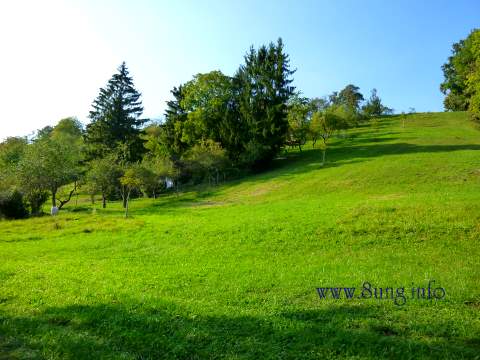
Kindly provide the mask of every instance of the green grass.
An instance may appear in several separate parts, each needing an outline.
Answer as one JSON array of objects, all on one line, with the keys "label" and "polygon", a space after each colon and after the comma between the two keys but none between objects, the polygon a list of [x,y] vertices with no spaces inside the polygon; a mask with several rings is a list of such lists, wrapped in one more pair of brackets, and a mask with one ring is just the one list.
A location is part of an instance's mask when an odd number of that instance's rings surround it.
[{"label": "green grass", "polygon": [[[409,116],[404,129],[400,117],[383,118],[378,124],[349,131],[347,138],[335,138],[327,153],[327,165],[321,166],[321,152],[308,146],[303,152],[291,151],[274,161],[270,171],[211,188],[194,188],[180,195],[132,201],[130,218],[124,219],[120,202],[93,212],[86,198],[76,207],[71,203],[57,218],[45,217],[0,223],[0,358],[94,359],[223,358],[237,359],[296,358],[480,358],[480,130],[462,113],[429,113]],[[360,287],[365,280],[378,287],[406,287],[407,297],[412,285],[426,287],[430,279],[446,289],[445,300],[411,300],[399,307],[389,299],[320,300],[315,288],[333,286]]]}]

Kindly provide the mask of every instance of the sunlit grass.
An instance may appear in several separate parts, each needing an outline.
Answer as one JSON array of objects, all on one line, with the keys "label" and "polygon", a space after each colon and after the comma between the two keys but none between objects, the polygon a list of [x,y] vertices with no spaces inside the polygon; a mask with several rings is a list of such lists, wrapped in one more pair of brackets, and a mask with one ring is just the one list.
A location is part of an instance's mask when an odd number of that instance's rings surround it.
[{"label": "sunlit grass", "polygon": [[[130,218],[124,220],[121,203],[109,203],[104,211],[98,204],[95,211],[84,196],[76,206],[72,202],[59,216],[0,222],[0,352],[6,358],[229,358],[311,358],[327,357],[474,358],[480,353],[480,266],[480,132],[464,113],[411,115],[403,128],[400,117],[383,118],[376,126],[363,126],[332,142],[325,166],[321,166],[321,152],[308,145],[302,152],[290,151],[276,160],[269,171],[214,187],[191,188],[177,196],[132,200]],[[314,288],[321,286],[361,286],[365,280],[379,287],[426,287],[430,279],[446,289],[445,300],[409,300],[401,307],[386,299],[320,300]]]}]

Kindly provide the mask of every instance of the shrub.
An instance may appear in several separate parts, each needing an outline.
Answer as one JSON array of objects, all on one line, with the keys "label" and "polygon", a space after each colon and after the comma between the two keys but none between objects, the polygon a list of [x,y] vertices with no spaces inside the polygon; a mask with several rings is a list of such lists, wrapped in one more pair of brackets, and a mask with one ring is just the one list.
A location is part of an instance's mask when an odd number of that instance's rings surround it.
[{"label": "shrub", "polygon": [[0,195],[0,216],[9,219],[19,219],[28,217],[29,214],[27,205],[23,197],[22,193],[15,189],[11,190],[3,191]]}]

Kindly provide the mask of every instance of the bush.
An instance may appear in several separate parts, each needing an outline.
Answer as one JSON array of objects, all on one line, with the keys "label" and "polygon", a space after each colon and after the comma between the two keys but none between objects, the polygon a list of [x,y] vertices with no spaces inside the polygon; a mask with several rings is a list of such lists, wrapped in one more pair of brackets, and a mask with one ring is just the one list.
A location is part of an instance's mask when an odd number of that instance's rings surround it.
[{"label": "bush", "polygon": [[0,193],[0,216],[9,219],[19,219],[28,217],[29,214],[26,202],[24,200],[22,193],[15,189]]},{"label": "bush", "polygon": [[42,212],[41,210],[44,203],[48,200],[49,196],[48,192],[39,190],[31,190],[30,192],[26,193],[25,197],[30,207],[32,215],[38,215]]},{"label": "bush", "polygon": [[207,140],[195,145],[185,153],[183,159],[187,169],[192,176],[193,183],[199,183],[206,180],[210,183],[218,184],[221,176],[225,175],[225,172],[229,164],[229,161],[225,151],[220,144],[211,140]]}]

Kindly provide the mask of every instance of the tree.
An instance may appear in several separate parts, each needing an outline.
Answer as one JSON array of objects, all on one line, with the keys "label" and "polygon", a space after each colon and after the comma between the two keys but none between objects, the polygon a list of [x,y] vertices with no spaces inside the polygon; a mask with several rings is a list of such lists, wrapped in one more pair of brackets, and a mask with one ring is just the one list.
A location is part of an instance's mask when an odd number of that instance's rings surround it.
[{"label": "tree", "polygon": [[27,145],[27,139],[22,137],[9,137],[0,143],[0,166],[3,170],[4,168],[13,166],[17,165],[23,156]]},{"label": "tree", "polygon": [[466,39],[453,44],[452,49],[452,54],[442,68],[445,80],[440,84],[440,90],[445,94],[444,105],[446,111],[463,111],[468,110],[470,105],[472,96],[476,94],[475,88],[471,86],[471,80],[476,76],[473,74],[480,72],[478,64],[480,57],[478,53],[478,46],[480,34],[480,29],[474,29]]},{"label": "tree", "polygon": [[316,143],[323,133],[323,126],[322,124],[323,120],[322,111],[317,111],[313,113],[311,120],[309,124],[309,134],[312,141],[312,147],[315,148]]},{"label": "tree", "polygon": [[212,140],[205,140],[196,145],[186,152],[183,158],[187,165],[187,168],[194,174],[196,174],[196,178],[201,180],[208,179],[209,184],[213,183],[218,184],[219,182],[220,175],[223,174],[229,163],[226,152],[219,143],[217,143]]},{"label": "tree", "polygon": [[309,130],[309,126],[311,110],[312,107],[307,98],[302,97],[298,94],[296,94],[288,101],[288,112],[287,116],[289,127],[287,145],[298,146],[301,152],[303,146],[306,142]]},{"label": "tree", "polygon": [[166,188],[166,183],[168,180],[175,181],[177,174],[177,170],[173,162],[167,156],[158,156],[154,157],[145,157],[140,166],[142,167],[140,174],[142,181],[142,192],[147,196],[151,196],[155,199],[162,190]]},{"label": "tree", "polygon": [[34,141],[38,141],[50,137],[52,132],[53,132],[53,127],[49,125],[44,127],[43,128],[38,130],[33,140]]},{"label": "tree", "polygon": [[24,200],[22,193],[16,189],[12,189],[6,190],[0,189],[0,219],[4,217],[8,219],[17,219],[26,218],[28,215],[28,211],[26,202]]},{"label": "tree", "polygon": [[165,157],[171,154],[170,150],[167,145],[164,141],[163,136],[164,138],[165,126],[160,123],[152,123],[144,129],[144,135],[141,136],[144,141],[144,146],[147,152],[144,156],[155,157]]},{"label": "tree", "polygon": [[130,75],[124,61],[118,69],[118,73],[114,74],[105,88],[100,89],[98,97],[94,100],[90,114],[91,123],[87,125],[85,140],[88,146],[87,150],[91,158],[103,157],[108,153],[114,152],[120,144],[126,144],[129,152],[125,152],[126,161],[130,162],[140,160],[144,152],[141,127],[147,120],[139,118],[143,112],[142,103],[140,99],[141,95],[134,87],[132,78]]},{"label": "tree", "polygon": [[375,116],[379,116],[383,115],[390,114],[394,111],[393,110],[383,105],[380,98],[377,94],[376,88],[372,89],[370,98],[368,99],[366,103],[362,108],[364,114],[369,117]]},{"label": "tree", "polygon": [[359,92],[360,88],[354,85],[350,84],[340,91],[340,93],[332,98],[332,103],[335,105],[345,105],[349,109],[353,110],[356,112],[359,110],[361,101],[364,101],[364,98],[360,91]]},{"label": "tree", "polygon": [[51,194],[52,206],[57,206],[57,193],[60,187],[69,184],[74,183],[73,189],[66,200],[59,200],[61,209],[70,199],[76,189],[76,185],[79,175],[80,149],[69,141],[49,138],[44,138],[33,143],[27,146],[24,156],[20,162],[18,174],[20,181],[21,187],[30,199],[45,199],[41,194],[48,190]]},{"label": "tree", "polygon": [[278,39],[277,44],[270,43],[268,47],[262,45],[257,51],[252,47],[245,57],[245,64],[241,65],[235,76],[234,85],[238,88],[234,91],[238,97],[238,107],[239,119],[245,126],[244,131],[238,135],[242,136],[241,142],[245,151],[255,150],[256,158],[252,159],[252,154],[246,156],[254,161],[250,165],[257,168],[261,168],[275,156],[284,145],[288,130],[287,109],[287,103],[294,91],[291,76],[295,71],[290,70],[288,55],[284,51],[284,46],[282,40]]},{"label": "tree", "polygon": [[116,164],[116,160],[113,155],[109,155],[104,158],[91,160],[89,164],[89,169],[86,175],[86,182],[93,197],[96,193],[100,193],[102,197],[102,207],[106,209],[106,201],[108,194],[112,193],[119,185],[119,179],[122,174],[120,168]]},{"label": "tree", "polygon": [[210,139],[216,142],[222,142],[228,146],[228,138],[223,136],[224,130],[223,128],[228,126],[226,117],[228,109],[228,103],[232,97],[232,79],[224,75],[219,71],[213,71],[205,74],[197,74],[194,79],[186,83],[183,88],[183,98],[181,102],[181,106],[187,114],[187,118],[183,124],[181,134],[181,141],[190,147],[202,140]]},{"label": "tree", "polygon": [[468,109],[473,119],[480,121],[480,29],[474,32],[471,36],[472,38],[472,47],[471,51],[473,56],[475,60],[471,70],[467,77],[466,84],[466,90],[467,94],[471,94],[471,97],[469,101],[469,105]]},{"label": "tree", "polygon": [[136,189],[140,189],[142,185],[142,180],[141,175],[142,169],[139,164],[132,164],[125,170],[124,175],[120,179],[120,183],[125,187],[125,191],[121,193],[124,198],[126,206],[125,207],[125,218],[128,217],[129,201],[132,190]]},{"label": "tree", "polygon": [[184,97],[183,93],[184,93],[182,84],[178,87],[174,87],[171,91],[174,99],[167,101],[167,108],[165,112],[165,122],[161,126],[161,130],[159,138],[161,142],[169,152],[169,156],[173,158],[179,158],[187,148],[187,145],[182,142],[181,139],[182,127],[187,118],[187,113],[182,107],[182,101]]},{"label": "tree", "polygon": [[320,98],[314,98],[310,100],[310,107],[312,112],[319,111],[324,111],[330,104],[330,103],[327,97],[324,97]]},{"label": "tree", "polygon": [[50,136],[54,138],[64,136],[68,136],[75,139],[81,139],[83,135],[83,126],[81,122],[77,118],[73,117],[68,117],[60,120],[57,124],[52,130]]},{"label": "tree", "polygon": [[347,127],[347,122],[345,118],[345,111],[344,107],[336,105],[332,105],[323,112],[315,112],[312,117],[312,123],[314,123],[319,135],[323,139],[322,160],[322,166],[325,164],[326,154],[328,143],[331,137],[336,130],[342,129]]}]

